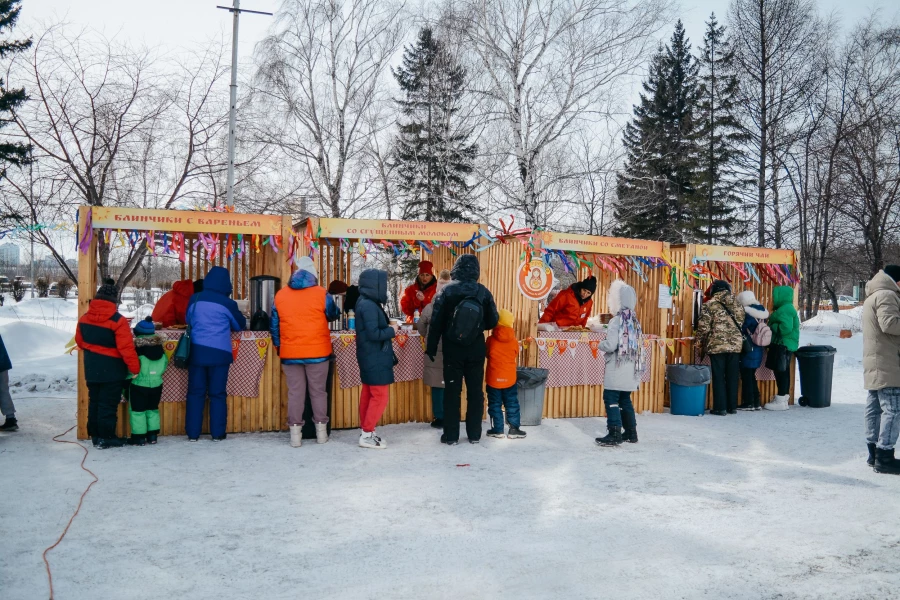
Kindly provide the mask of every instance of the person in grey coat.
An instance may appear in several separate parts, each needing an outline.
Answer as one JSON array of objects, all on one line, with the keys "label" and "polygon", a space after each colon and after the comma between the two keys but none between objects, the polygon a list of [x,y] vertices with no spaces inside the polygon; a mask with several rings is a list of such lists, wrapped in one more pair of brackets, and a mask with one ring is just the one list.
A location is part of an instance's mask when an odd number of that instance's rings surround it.
[{"label": "person in grey coat", "polygon": [[15,407],[9,391],[9,371],[12,367],[11,361],[1,336],[0,339],[0,413],[5,417],[5,421],[0,427],[0,431],[5,431],[10,432],[19,430],[15,413]]},{"label": "person in grey coat", "polygon": [[[429,386],[431,393],[432,410],[434,418],[430,426],[437,429],[443,429],[443,407],[444,393],[443,344],[439,341],[434,361],[424,360],[424,367],[423,380],[425,385]],[[434,299],[423,310],[416,326],[421,338],[427,340],[429,328],[434,307]],[[451,273],[446,269],[441,271],[438,277],[434,298],[435,299],[444,287],[451,283]]]},{"label": "person in grey coat", "polygon": [[603,398],[606,409],[608,435],[595,440],[599,446],[615,446],[624,442],[637,443],[636,420],[631,394],[638,389],[642,367],[642,332],[640,323],[635,312],[637,297],[634,289],[621,280],[616,280],[611,284],[607,297],[609,313],[615,315],[608,325],[606,339],[599,343],[599,350],[604,353],[605,367],[603,390]]},{"label": "person in grey coat", "polygon": [[389,401],[389,387],[394,381],[394,354],[392,341],[397,332],[397,327],[391,325],[383,306],[387,301],[387,272],[382,270],[368,269],[360,274],[359,282],[360,296],[355,309],[356,343],[356,351],[362,385],[359,407],[361,432],[358,445],[365,448],[382,449],[386,447],[385,442],[375,434],[375,426],[382,415]]}]

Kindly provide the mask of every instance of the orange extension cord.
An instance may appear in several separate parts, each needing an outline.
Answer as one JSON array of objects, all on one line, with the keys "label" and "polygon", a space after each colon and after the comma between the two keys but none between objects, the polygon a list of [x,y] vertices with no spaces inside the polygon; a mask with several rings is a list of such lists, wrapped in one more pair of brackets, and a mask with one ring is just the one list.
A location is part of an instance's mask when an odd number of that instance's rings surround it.
[{"label": "orange extension cord", "polygon": [[99,480],[95,473],[85,467],[84,463],[88,455],[88,449],[78,442],[57,439],[71,432],[76,426],[74,425],[66,431],[52,438],[54,442],[72,444],[78,446],[83,450],[84,454],[80,464],[81,469],[87,472],[94,478],[81,495],[76,509],[59,537],[55,543],[44,550],[42,557],[45,565],[48,578],[50,594],[49,599],[53,600],[54,596],[52,575],[47,557],[48,552],[52,550],[59,545],[67,533],[74,519],[78,514],[83,503],[84,498],[93,485]]}]

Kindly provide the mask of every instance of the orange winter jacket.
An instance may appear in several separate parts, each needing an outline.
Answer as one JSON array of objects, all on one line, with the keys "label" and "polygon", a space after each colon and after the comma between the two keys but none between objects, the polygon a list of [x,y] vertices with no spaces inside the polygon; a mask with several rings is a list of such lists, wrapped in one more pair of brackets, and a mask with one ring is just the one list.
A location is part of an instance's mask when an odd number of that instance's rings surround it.
[{"label": "orange winter jacket", "polygon": [[593,305],[593,298],[580,305],[573,289],[569,287],[561,292],[546,308],[539,321],[541,323],[551,323],[555,322],[558,327],[563,328],[573,326],[579,326],[584,327],[591,313]]},{"label": "orange winter jacket", "polygon": [[331,355],[332,349],[329,325],[326,317],[327,295],[325,288],[316,285],[300,289],[285,287],[276,293],[274,302],[279,342],[279,353],[281,360],[325,358]]},{"label": "orange winter jacket", "polygon": [[503,389],[511,387],[516,384],[516,366],[519,350],[519,346],[513,328],[504,326],[498,326],[493,329],[491,336],[487,340],[487,360],[486,381],[487,385],[494,388]]},{"label": "orange winter jacket", "polygon": [[162,322],[162,327],[167,328],[173,325],[184,325],[186,322],[186,311],[190,298],[194,292],[193,280],[182,280],[174,283],[170,291],[166,292],[159,300],[156,304],[152,312],[152,320],[158,322]]}]

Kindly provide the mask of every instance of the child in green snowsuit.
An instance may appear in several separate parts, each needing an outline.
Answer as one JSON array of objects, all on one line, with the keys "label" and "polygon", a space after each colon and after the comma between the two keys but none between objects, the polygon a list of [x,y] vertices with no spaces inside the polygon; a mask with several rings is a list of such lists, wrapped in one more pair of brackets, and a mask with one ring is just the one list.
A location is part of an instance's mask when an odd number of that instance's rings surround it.
[{"label": "child in green snowsuit", "polygon": [[156,444],[160,428],[159,405],[162,391],[163,375],[168,363],[163,347],[163,339],[157,335],[151,318],[147,317],[134,327],[136,351],[140,361],[140,372],[132,379],[129,391],[129,412],[131,431],[130,445],[142,446],[146,443]]}]

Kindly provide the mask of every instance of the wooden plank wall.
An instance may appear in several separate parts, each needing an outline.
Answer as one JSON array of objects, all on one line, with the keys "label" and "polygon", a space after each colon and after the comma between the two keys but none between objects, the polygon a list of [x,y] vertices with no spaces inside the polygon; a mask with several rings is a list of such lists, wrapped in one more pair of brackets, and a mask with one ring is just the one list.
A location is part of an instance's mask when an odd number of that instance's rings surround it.
[{"label": "wooden plank wall", "polygon": [[[668,318],[666,337],[693,337],[693,291],[686,283],[682,276],[680,293],[674,300],[674,307]],[[731,267],[724,267],[725,274],[731,279],[732,288],[736,294],[750,288],[758,299],[771,313],[772,307],[772,292],[774,285],[766,279],[758,282],[754,279],[746,286],[740,275]],[[670,256],[671,260],[686,269],[690,268],[696,255],[694,244],[671,245]],[[675,355],[667,354],[668,364],[683,363],[692,364],[694,359],[694,349],[692,345],[685,347],[678,345]],[[761,398],[761,404],[765,404],[773,398],[776,392],[775,381],[758,381]],[[796,359],[792,359],[791,392],[789,402],[793,404],[795,388],[795,371],[793,367]],[[707,394],[707,408],[712,408],[712,395],[710,387]],[[798,289],[794,288],[794,305],[798,306]],[[712,282],[705,282],[699,285],[704,289]],[[666,389],[666,405],[668,405],[668,389]]]},{"label": "wooden plank wall", "polygon": [[[260,384],[260,395],[256,397],[228,396],[228,433],[286,430],[287,399],[286,388],[277,356],[270,345]],[[224,240],[220,240],[219,256],[213,261],[207,261],[201,248],[195,251],[191,246],[182,265],[182,277],[193,279],[202,278],[211,266],[222,266],[228,268],[232,276],[234,295],[238,300],[249,296],[249,277],[257,275],[272,275],[280,278],[283,285],[287,284],[292,268],[286,260],[287,255],[283,249],[277,253],[268,245],[261,247],[259,252],[254,248],[229,262],[224,255]],[[185,402],[168,403],[160,403],[161,435],[184,435]],[[97,252],[94,240],[90,254],[79,256],[79,288],[83,290],[96,290]],[[82,359],[79,354],[78,433],[79,439],[87,439],[87,413],[88,397],[83,375]],[[124,436],[131,434],[126,408],[123,403],[118,412],[117,435]],[[79,315],[85,313],[93,292],[79,295]],[[282,217],[282,240],[288,240],[292,221],[289,217]],[[204,415],[203,433],[208,433],[208,409]],[[84,220],[80,213],[80,226]]]}]

